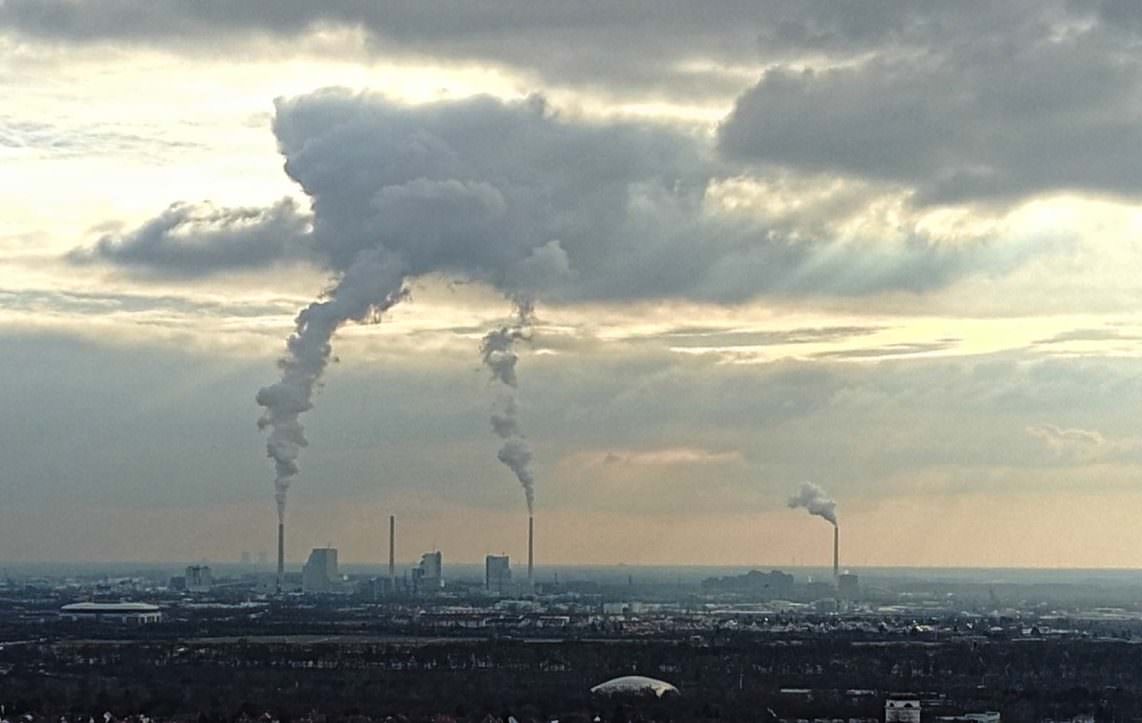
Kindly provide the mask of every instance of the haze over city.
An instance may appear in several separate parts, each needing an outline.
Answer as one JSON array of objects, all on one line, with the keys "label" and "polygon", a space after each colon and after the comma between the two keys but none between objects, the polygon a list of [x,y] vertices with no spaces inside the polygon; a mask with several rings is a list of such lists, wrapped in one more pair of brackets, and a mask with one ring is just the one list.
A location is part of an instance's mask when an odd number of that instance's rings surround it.
[{"label": "haze over city", "polygon": [[1141,345],[1142,115],[1142,6],[1108,0],[958,4],[907,2],[548,3],[366,4],[359,3],[0,0],[0,422],[0,561],[236,561],[241,551],[272,551],[280,504],[295,568],[315,546],[336,545],[343,562],[382,564],[390,514],[400,517],[403,563],[434,547],[464,564],[504,551],[523,561],[532,494],[542,564],[830,566],[839,512],[842,566],[1142,567]]}]

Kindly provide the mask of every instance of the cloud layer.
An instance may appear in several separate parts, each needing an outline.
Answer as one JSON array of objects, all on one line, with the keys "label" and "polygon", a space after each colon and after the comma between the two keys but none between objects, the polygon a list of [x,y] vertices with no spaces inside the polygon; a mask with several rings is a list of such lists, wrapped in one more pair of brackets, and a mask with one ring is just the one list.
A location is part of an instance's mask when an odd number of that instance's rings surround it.
[{"label": "cloud layer", "polygon": [[103,235],[93,247],[74,250],[68,258],[78,264],[104,262],[145,273],[151,272],[176,276],[197,276],[223,271],[246,269],[264,269],[281,260],[306,258],[307,252],[309,217],[299,210],[291,199],[285,199],[268,208],[215,208],[209,205],[174,204],[157,216],[138,227],[123,233]]},{"label": "cloud layer", "polygon": [[436,273],[484,281],[509,293],[540,293],[545,300],[654,299],[677,297],[732,302],[763,295],[861,295],[894,290],[917,292],[942,287],[967,274],[1006,272],[1037,250],[1033,239],[975,239],[965,243],[946,243],[915,228],[890,241],[862,236],[810,236],[795,224],[773,223],[763,214],[728,211],[711,199],[712,185],[740,171],[718,157],[703,139],[647,124],[564,120],[537,97],[512,103],[485,97],[415,106],[398,105],[380,96],[332,89],[277,102],[274,128],[287,173],[312,201],[312,232],[301,238],[307,222],[288,201],[269,209],[203,210],[180,204],[120,238],[103,238],[94,249],[75,252],[72,258],[101,260],[154,274],[193,275],[294,257],[303,249],[336,274],[345,271],[362,252],[382,251],[397,257],[412,276]]}]

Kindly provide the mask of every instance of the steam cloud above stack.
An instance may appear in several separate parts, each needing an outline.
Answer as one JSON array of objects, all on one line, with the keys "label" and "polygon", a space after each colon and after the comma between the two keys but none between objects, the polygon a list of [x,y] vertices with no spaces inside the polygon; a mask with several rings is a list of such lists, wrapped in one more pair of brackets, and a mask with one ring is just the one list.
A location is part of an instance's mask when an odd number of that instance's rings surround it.
[{"label": "steam cloud above stack", "polygon": [[[334,273],[330,290],[300,312],[280,363],[281,379],[257,392],[257,401],[265,410],[258,425],[270,429],[267,450],[275,466],[275,489],[279,515],[284,515],[287,491],[300,470],[298,458],[307,443],[301,417],[311,406],[332,353],[332,337],[343,324],[378,322],[384,312],[406,298],[405,279],[435,273],[483,281],[504,291],[517,301],[517,324],[489,333],[482,349],[485,361],[506,390],[492,423],[504,442],[497,457],[512,469],[526,492],[529,510],[533,507],[531,453],[519,429],[515,396],[515,341],[524,338],[531,316],[530,293],[554,288],[573,275],[560,237],[598,244],[599,218],[610,219],[603,241],[618,236],[630,216],[631,186],[660,187],[666,198],[680,171],[677,161],[691,146],[672,143],[672,134],[622,126],[577,126],[552,119],[541,101],[510,103],[481,99],[408,108],[372,96],[325,90],[296,100],[278,100],[274,128],[288,173],[311,199],[312,219],[296,242],[280,244],[283,248],[300,249]],[[229,233],[227,244],[241,246],[244,236]]]},{"label": "steam cloud above stack", "polygon": [[[405,280],[431,274],[484,282],[513,298],[542,298],[547,301],[681,297],[733,302],[766,293],[861,294],[886,289],[919,289],[944,285],[959,275],[990,264],[987,246],[950,251],[919,239],[887,254],[851,243],[807,239],[755,215],[726,213],[706,203],[707,191],[720,178],[739,178],[748,168],[721,158],[711,140],[643,123],[562,119],[537,97],[509,103],[485,97],[404,107],[376,95],[324,90],[293,99],[278,99],[273,127],[286,171],[308,197],[309,205],[283,201],[266,209],[198,207],[182,203],[132,230],[106,236],[96,246],[69,254],[74,263],[109,262],[140,273],[185,277],[303,260],[331,272],[329,291],[298,314],[282,360],[280,378],[257,393],[275,472],[275,490],[281,512],[306,441],[302,417],[311,407],[332,353],[333,336],[343,324],[373,322],[405,297]],[[512,444],[508,457],[522,459],[523,448]]]},{"label": "steam cloud above stack", "polygon": [[790,497],[787,503],[790,508],[804,508],[812,515],[821,517],[834,526],[838,525],[836,510],[837,505],[820,486],[810,482],[804,482],[797,495]]},{"label": "steam cloud above stack", "polygon": [[531,470],[532,452],[520,428],[516,393],[518,382],[516,371],[518,356],[514,348],[518,341],[530,341],[534,312],[533,302],[526,298],[516,298],[515,318],[510,324],[490,332],[483,338],[480,349],[483,362],[502,387],[491,421],[493,430],[504,442],[497,455],[498,459],[512,470],[524,490],[529,514],[534,513],[534,477]]}]

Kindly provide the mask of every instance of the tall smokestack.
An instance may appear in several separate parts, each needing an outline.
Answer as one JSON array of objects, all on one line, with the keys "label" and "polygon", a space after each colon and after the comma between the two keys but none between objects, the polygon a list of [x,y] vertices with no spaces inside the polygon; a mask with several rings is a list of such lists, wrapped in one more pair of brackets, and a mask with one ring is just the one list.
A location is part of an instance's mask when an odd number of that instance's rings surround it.
[{"label": "tall smokestack", "polygon": [[395,516],[390,514],[389,525],[389,578],[391,582],[395,582]]},{"label": "tall smokestack", "polygon": [[534,517],[529,515],[528,550],[528,558],[527,577],[529,587],[534,587],[533,569],[534,557]]},{"label": "tall smokestack", "polygon": [[284,578],[284,523],[279,520],[278,529],[277,562],[277,590],[280,594],[282,590]]},{"label": "tall smokestack", "polygon": [[839,585],[839,526],[834,525],[834,545],[833,564],[834,582]]}]

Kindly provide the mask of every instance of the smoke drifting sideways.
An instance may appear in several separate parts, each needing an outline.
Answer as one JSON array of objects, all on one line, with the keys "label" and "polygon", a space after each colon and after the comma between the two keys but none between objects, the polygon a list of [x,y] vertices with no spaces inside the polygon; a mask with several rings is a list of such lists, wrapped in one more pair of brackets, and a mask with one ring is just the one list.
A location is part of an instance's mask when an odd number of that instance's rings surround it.
[{"label": "smoke drifting sideways", "polygon": [[[982,268],[995,269],[989,245],[967,245],[961,254],[919,237],[900,247],[793,234],[784,221],[725,211],[708,193],[721,179],[736,178],[750,170],[721,157],[707,140],[669,128],[643,123],[562,118],[538,96],[511,102],[482,97],[406,106],[372,94],[328,89],[275,101],[274,132],[287,175],[301,188],[309,203],[282,202],[264,210],[182,208],[68,257],[73,262],[115,264],[139,273],[179,278],[265,266],[267,274],[299,261],[329,272],[332,288],[298,314],[281,363],[279,380],[258,392],[280,509],[297,468],[306,439],[300,418],[311,406],[331,356],[334,334],[345,323],[373,321],[404,298],[404,282],[429,275],[485,284],[512,298],[541,296],[548,303],[686,298],[714,302],[739,302],[762,294],[861,295],[887,289],[925,290]],[[510,459],[526,459],[513,407],[505,405],[495,423]]]},{"label": "smoke drifting sideways", "polygon": [[801,487],[798,494],[789,498],[787,503],[790,508],[804,508],[812,515],[821,517],[831,523],[835,528],[838,524],[836,509],[837,503],[819,486],[810,482],[804,482]]},{"label": "smoke drifting sideways", "polygon": [[287,340],[287,354],[279,362],[282,373],[279,381],[258,391],[255,401],[266,410],[257,423],[260,429],[270,428],[266,451],[275,464],[275,497],[279,522],[284,521],[287,493],[292,480],[299,473],[298,456],[307,443],[300,415],[312,408],[315,388],[330,360],[332,350],[331,341],[336,330],[346,322],[380,321],[380,315],[405,298],[403,266],[398,259],[374,249],[363,251],[322,301],[314,301],[296,316],[294,333]]},{"label": "smoke drifting sideways", "polygon": [[[671,153],[651,155],[658,160],[631,176],[622,174],[600,192],[598,179],[614,177],[615,146],[630,147],[623,159],[633,163],[643,155],[642,131],[633,127],[581,127],[554,119],[539,100],[507,104],[484,98],[411,107],[393,104],[380,97],[332,90],[275,102],[274,131],[287,173],[308,197],[312,214],[304,244],[307,258],[327,268],[333,279],[330,290],[299,313],[288,341],[278,381],[260,390],[255,398],[264,410],[258,424],[269,431],[267,450],[275,468],[275,494],[279,515],[284,515],[287,492],[299,473],[299,456],[307,443],[301,416],[311,409],[330,360],[335,333],[346,323],[378,322],[382,314],[406,298],[405,283],[428,274],[484,283],[517,300],[560,281],[569,273],[569,259],[559,239],[585,235],[591,218],[603,215],[622,225],[629,194],[616,192],[640,180],[677,178]],[[495,427],[505,442],[498,457],[516,473],[532,504],[531,453],[519,429],[514,396],[514,354],[511,347],[529,324],[531,305],[517,302],[519,323],[510,327],[488,358],[497,377],[510,392],[497,413]],[[652,134],[650,144],[671,148],[672,135]],[[613,212],[601,214],[600,203]]]},{"label": "smoke drifting sideways", "polygon": [[520,341],[529,342],[534,321],[534,302],[528,297],[516,297],[515,315],[512,323],[491,331],[481,339],[480,353],[484,364],[491,372],[493,380],[500,383],[502,390],[491,418],[492,429],[504,442],[496,457],[515,474],[524,491],[529,515],[534,513],[534,476],[530,468],[533,455],[519,424],[517,397],[518,380],[516,370],[518,355],[515,350],[515,344]]}]

